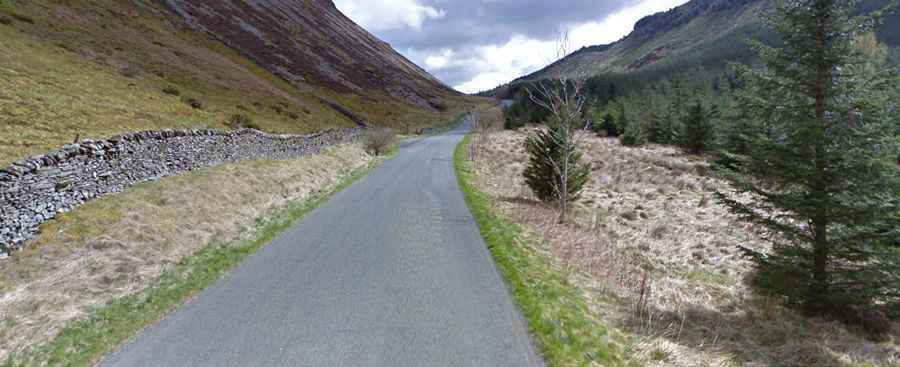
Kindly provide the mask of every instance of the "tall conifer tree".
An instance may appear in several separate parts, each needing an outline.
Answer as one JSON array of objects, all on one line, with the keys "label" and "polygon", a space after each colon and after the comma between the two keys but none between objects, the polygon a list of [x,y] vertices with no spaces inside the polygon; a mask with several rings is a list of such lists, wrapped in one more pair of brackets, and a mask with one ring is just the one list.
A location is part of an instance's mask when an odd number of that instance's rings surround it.
[{"label": "tall conifer tree", "polygon": [[732,212],[767,229],[772,247],[770,251],[745,250],[758,267],[759,284],[801,306],[810,314],[845,314],[853,306],[896,305],[900,297],[900,249],[891,243],[900,237],[900,179],[897,159],[900,142],[898,138],[898,115],[889,112],[896,109],[897,72],[885,69],[872,72],[861,52],[861,37],[871,30],[879,14],[856,19],[847,15],[852,2],[841,0],[782,0],[768,21],[782,40],[778,48],[753,43],[765,66],[756,70],[741,65],[737,69],[747,85],[736,97],[742,107],[741,116],[752,120],[747,126],[759,127],[760,131],[742,135],[742,154],[732,154],[737,164],[723,173],[738,191],[751,194],[755,200],[743,201],[722,193],[717,196]]}]

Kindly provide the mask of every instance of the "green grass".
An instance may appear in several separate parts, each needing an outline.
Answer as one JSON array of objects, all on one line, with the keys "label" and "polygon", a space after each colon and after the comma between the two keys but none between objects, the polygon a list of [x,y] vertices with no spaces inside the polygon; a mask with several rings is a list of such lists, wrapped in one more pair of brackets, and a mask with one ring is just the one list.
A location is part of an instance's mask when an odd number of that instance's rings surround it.
[{"label": "green grass", "polygon": [[[89,1],[81,0],[61,2],[0,0],[0,81],[0,168],[26,157],[54,150],[79,138],[103,139],[130,131],[205,127],[226,129],[229,116],[240,113],[251,117],[263,131],[277,133],[308,133],[330,128],[353,127],[354,123],[321,101],[321,97],[337,102],[377,126],[398,128],[403,126],[426,127],[447,121],[475,103],[476,99],[444,93],[449,110],[437,112],[407,104],[383,92],[343,93],[312,84],[293,85],[219,42],[187,29],[174,30],[167,17],[175,15],[156,2]],[[193,108],[186,102],[191,99],[201,102],[202,108]]]},{"label": "green grass", "polygon": [[530,330],[545,359],[550,366],[590,366],[594,365],[611,366],[636,365],[625,356],[626,347],[622,338],[593,315],[578,289],[568,281],[567,276],[544,255],[538,251],[533,241],[526,236],[522,227],[499,214],[493,208],[492,199],[471,183],[471,173],[467,167],[465,153],[471,134],[456,147],[454,162],[460,187],[491,253],[528,322]]},{"label": "green grass", "polygon": [[307,200],[289,204],[272,215],[259,219],[247,239],[236,243],[212,243],[164,273],[148,288],[136,294],[115,300],[93,311],[86,317],[67,326],[50,342],[8,359],[2,366],[90,366],[124,342],[177,307],[186,299],[209,286],[248,256],[258,250],[311,211],[367,173],[383,160],[379,159],[373,163],[352,173],[332,189]]},{"label": "green grass", "polygon": [[684,270],[681,276],[686,280],[701,283],[713,284],[723,286],[732,286],[737,281],[728,275],[714,272],[697,268],[695,269]]}]

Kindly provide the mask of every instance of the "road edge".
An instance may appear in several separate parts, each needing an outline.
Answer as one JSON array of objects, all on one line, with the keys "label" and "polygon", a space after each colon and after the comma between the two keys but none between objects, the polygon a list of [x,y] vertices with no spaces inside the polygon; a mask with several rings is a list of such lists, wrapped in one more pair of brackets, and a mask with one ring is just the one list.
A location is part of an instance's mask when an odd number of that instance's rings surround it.
[{"label": "road edge", "polygon": [[616,335],[592,315],[579,290],[569,282],[566,275],[536,248],[534,241],[520,225],[505,217],[494,209],[493,199],[470,182],[472,174],[466,160],[466,148],[474,134],[468,133],[458,144],[454,153],[454,167],[459,185],[466,203],[493,258],[528,325],[529,331],[548,366],[594,365],[615,366],[631,366],[636,364],[624,356],[624,350]]},{"label": "road edge", "polygon": [[277,209],[271,214],[258,219],[257,225],[250,229],[248,236],[238,241],[227,243],[212,242],[164,273],[148,287],[138,293],[116,299],[90,312],[87,316],[69,324],[50,341],[8,358],[0,366],[7,367],[46,365],[91,366],[151,325],[157,322],[188,300],[214,283],[250,256],[265,246],[312,211],[396,155],[399,150],[395,146],[389,154],[375,159],[365,166],[353,171],[334,185],[308,199],[289,203]]}]

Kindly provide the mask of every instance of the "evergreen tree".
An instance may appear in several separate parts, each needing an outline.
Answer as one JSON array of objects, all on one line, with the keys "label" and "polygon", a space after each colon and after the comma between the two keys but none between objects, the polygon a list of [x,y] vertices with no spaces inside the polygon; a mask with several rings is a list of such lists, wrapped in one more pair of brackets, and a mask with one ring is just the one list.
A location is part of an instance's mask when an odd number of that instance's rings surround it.
[{"label": "evergreen tree", "polygon": [[620,124],[625,132],[621,135],[620,140],[621,144],[627,146],[643,146],[647,141],[643,126],[641,125],[639,121],[630,121],[623,104],[619,120]]},{"label": "evergreen tree", "polygon": [[698,98],[688,109],[682,120],[683,130],[681,144],[690,154],[700,154],[707,150],[712,139],[713,131],[712,120],[717,113],[714,108],[707,109]]},{"label": "evergreen tree", "polygon": [[[559,207],[559,222],[564,223],[567,219],[569,204],[577,198],[589,176],[590,171],[588,167],[578,163],[581,157],[580,150],[589,125],[584,121],[585,104],[588,99],[586,91],[588,83],[585,74],[579,73],[574,76],[561,75],[553,78],[537,82],[534,89],[527,90],[533,103],[547,112],[550,117],[550,128],[533,136],[526,140],[526,147],[530,155],[529,164],[524,173],[527,184],[533,188],[537,195],[545,201],[551,199],[546,195],[552,192]],[[567,36],[562,36],[557,45],[557,56],[561,58],[567,55]]]},{"label": "evergreen tree", "polygon": [[752,119],[749,111],[745,106],[735,103],[735,105],[729,109],[727,122],[723,129],[723,134],[719,144],[724,152],[723,158],[729,154],[736,155],[745,155],[749,153],[751,148],[751,142],[755,135],[762,133],[762,128]]},{"label": "evergreen tree", "polygon": [[745,66],[737,67],[743,87],[737,94],[737,104],[744,106],[744,118],[751,120],[746,126],[758,127],[757,133],[741,135],[747,146],[733,151],[747,151],[732,155],[736,169],[722,171],[738,192],[752,194],[754,201],[740,201],[720,192],[717,196],[734,213],[769,230],[772,249],[764,253],[749,249],[744,250],[757,266],[757,284],[785,297],[789,303],[800,305],[810,314],[846,315],[851,306],[896,305],[900,297],[900,249],[890,244],[900,236],[900,177],[896,160],[900,144],[897,132],[898,116],[889,112],[896,109],[897,100],[891,98],[898,81],[895,69],[867,72],[859,50],[859,36],[870,29],[877,14],[866,18],[851,18],[848,14],[849,2],[840,0],[792,0],[778,4],[769,21],[782,40],[780,48],[767,47],[758,42],[753,44],[765,66],[757,71]]},{"label": "evergreen tree", "polygon": [[602,122],[600,126],[600,130],[604,132],[606,137],[618,137],[621,133],[617,125],[615,118],[611,113],[607,112],[603,117]]},{"label": "evergreen tree", "polygon": [[680,76],[674,76],[668,80],[669,87],[664,89],[665,93],[668,98],[668,104],[662,107],[664,111],[652,113],[648,121],[646,136],[651,142],[661,144],[674,144],[678,142],[680,138],[680,132],[677,124],[682,118],[685,101],[685,92],[683,83]]},{"label": "evergreen tree", "polygon": [[680,112],[670,104],[670,105],[659,118],[655,128],[656,143],[663,144],[672,144],[678,141],[679,136],[675,122],[680,118]]},{"label": "evergreen tree", "polygon": [[[560,123],[553,123],[548,129],[539,131],[533,136],[529,136],[526,140],[526,150],[529,154],[529,161],[524,172],[525,182],[540,200],[546,202],[558,202],[560,196],[557,190],[562,180],[562,176],[559,171],[557,162],[561,161],[564,153],[563,145],[559,143],[560,129]],[[581,152],[573,151],[569,159],[573,170],[569,173],[566,187],[568,192],[567,198],[570,202],[577,199],[588,179],[590,172],[589,167],[577,163],[581,158]],[[577,149],[576,145],[569,149]]]},{"label": "evergreen tree", "polygon": [[663,119],[664,114],[659,111],[660,105],[664,105],[664,103],[660,103],[661,94],[653,93],[648,95],[650,101],[646,113],[646,120],[647,122],[645,131],[647,139],[650,142],[660,144],[666,144],[668,132],[664,130],[666,125]]},{"label": "evergreen tree", "polygon": [[673,76],[670,81],[671,87],[671,99],[669,107],[670,121],[680,121],[686,98],[686,91],[680,76]]},{"label": "evergreen tree", "polygon": [[654,110],[649,113],[647,128],[646,131],[648,141],[654,143],[661,144],[665,144],[667,132],[663,130],[663,116],[657,111]]},{"label": "evergreen tree", "polygon": [[721,134],[718,138],[717,145],[718,151],[715,151],[714,164],[723,168],[732,169],[737,168],[737,161],[734,157],[745,156],[750,152],[750,144],[756,134],[763,133],[762,128],[751,118],[746,106],[739,104],[732,95],[732,100],[731,104],[726,110],[726,117],[720,122],[721,126]]}]

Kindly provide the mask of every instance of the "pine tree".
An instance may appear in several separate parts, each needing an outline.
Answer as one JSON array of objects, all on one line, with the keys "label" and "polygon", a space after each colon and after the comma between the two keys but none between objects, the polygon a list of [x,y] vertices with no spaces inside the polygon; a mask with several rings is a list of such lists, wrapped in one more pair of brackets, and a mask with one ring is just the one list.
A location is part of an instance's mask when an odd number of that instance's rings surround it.
[{"label": "pine tree", "polygon": [[724,158],[730,160],[726,155],[745,155],[749,153],[751,148],[751,142],[754,138],[754,136],[763,132],[761,127],[752,119],[749,110],[743,105],[735,102],[734,105],[728,109],[727,123],[723,128],[723,133],[720,144],[723,151],[720,155]]},{"label": "pine tree", "polygon": [[668,81],[669,87],[667,91],[668,104],[662,107],[663,111],[660,113],[652,113],[648,122],[646,136],[651,142],[661,144],[674,144],[678,142],[680,138],[680,132],[677,124],[682,118],[685,101],[685,91],[681,77],[675,76]]},{"label": "pine tree", "polygon": [[757,267],[757,284],[814,314],[844,315],[853,307],[897,304],[900,299],[900,249],[890,244],[900,236],[900,176],[895,158],[900,150],[900,138],[897,133],[898,116],[889,112],[897,108],[894,94],[898,80],[896,70],[886,68],[878,72],[867,72],[859,50],[859,36],[871,28],[878,14],[865,18],[852,18],[847,14],[850,2],[838,0],[791,0],[779,4],[768,21],[783,41],[779,49],[753,43],[765,67],[757,70],[744,66],[737,67],[743,87],[737,94],[737,104],[744,106],[744,117],[751,120],[746,126],[758,126],[758,133],[744,134],[746,152],[733,155],[736,169],[722,171],[738,192],[751,194],[755,200],[750,202],[737,200],[721,192],[717,196],[733,213],[768,229],[772,249],[766,252],[743,249]]},{"label": "pine tree", "polygon": [[[609,112],[603,113],[599,123],[595,123],[592,127],[592,131],[599,136],[612,137],[618,137],[621,133],[617,125],[615,117]],[[599,113],[596,115],[600,115]]]},{"label": "pine tree", "polygon": [[648,141],[654,143],[661,144],[665,144],[665,137],[667,132],[663,130],[663,117],[658,111],[652,110],[649,114],[647,127],[646,132]]},{"label": "pine tree", "polygon": [[[587,99],[586,91],[587,79],[585,74],[579,73],[573,76],[561,75],[537,82],[534,89],[526,89],[533,103],[548,113],[550,125],[548,130],[540,132],[526,141],[526,147],[530,155],[529,165],[524,173],[527,182],[543,200],[549,200],[548,192],[552,192],[559,207],[559,222],[564,223],[567,218],[569,203],[575,200],[589,177],[589,168],[578,163],[581,157],[580,150],[589,125],[584,119],[584,110]],[[568,54],[568,34],[559,38],[557,55],[560,59]],[[548,186],[552,191],[545,190]]]},{"label": "pine tree", "polygon": [[712,120],[716,114],[715,110],[711,108],[707,109],[698,98],[687,110],[686,114],[682,117],[682,124],[683,130],[681,144],[690,154],[700,154],[707,150],[712,139],[713,131]]},{"label": "pine tree", "polygon": [[718,138],[717,145],[717,151],[714,152],[714,164],[723,168],[729,169],[733,169],[737,168],[737,161],[734,157],[745,156],[750,152],[750,143],[755,135],[763,133],[762,128],[751,118],[747,108],[744,105],[737,103],[736,98],[731,96],[732,101],[730,106],[726,110],[726,116],[720,122],[721,125],[720,130],[721,134]]},{"label": "pine tree", "polygon": [[[676,76],[671,78],[671,98],[668,111],[669,115],[669,122],[670,124],[681,119],[687,99],[685,88],[682,80],[680,76]],[[671,142],[676,142],[674,138]],[[672,129],[674,135],[674,128],[673,130]]]},{"label": "pine tree", "polygon": [[[558,202],[560,197],[558,188],[562,187],[561,183],[563,179],[559,171],[557,162],[561,161],[563,156],[563,145],[559,143],[559,136],[562,134],[559,123],[553,123],[548,129],[539,131],[533,136],[529,136],[526,140],[526,150],[529,154],[529,161],[524,172],[525,182],[540,200],[546,202]],[[573,170],[568,174],[568,180],[565,186],[568,192],[566,196],[570,202],[577,199],[589,177],[590,171],[587,166],[579,164],[582,153],[575,151],[570,154],[569,160]],[[569,149],[577,149],[576,145]]]},{"label": "pine tree", "polygon": [[643,146],[647,141],[643,126],[641,125],[639,121],[634,121],[629,119],[626,111],[624,105],[622,105],[619,120],[620,124],[624,130],[624,132],[620,137],[621,144],[625,146]]}]

